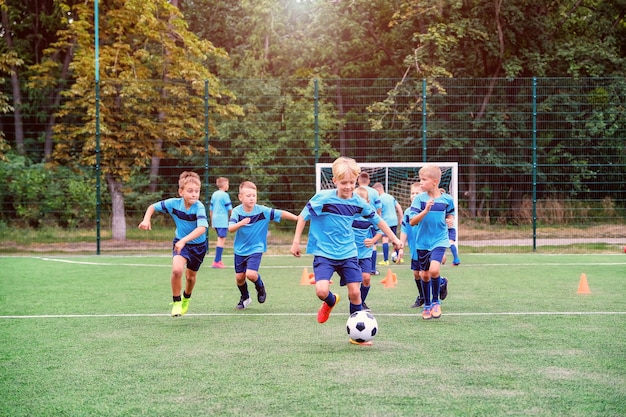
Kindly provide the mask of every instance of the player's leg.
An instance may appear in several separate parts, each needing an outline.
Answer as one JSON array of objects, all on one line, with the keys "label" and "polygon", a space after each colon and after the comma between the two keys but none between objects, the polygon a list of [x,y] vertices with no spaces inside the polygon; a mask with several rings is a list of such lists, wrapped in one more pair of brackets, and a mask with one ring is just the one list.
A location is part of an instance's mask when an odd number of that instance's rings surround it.
[{"label": "player's leg", "polygon": [[365,301],[369,293],[371,280],[371,274],[365,271],[371,271],[371,258],[364,258],[359,260],[359,265],[361,269],[362,273],[362,281],[360,287],[361,301],[363,310],[370,310]]},{"label": "player's leg", "polygon": [[439,318],[441,315],[440,291],[441,279],[440,275],[441,261],[445,253],[446,249],[445,247],[437,247],[431,252],[430,261],[428,272],[431,278],[432,298],[432,318]]},{"label": "player's leg", "polygon": [[387,236],[383,236],[382,241],[383,260],[378,264],[380,265],[389,265],[389,240]]},{"label": "player's leg", "polygon": [[214,268],[224,268],[225,266],[223,265],[222,258],[224,248],[227,234],[227,228],[215,228],[217,235],[215,254],[214,260],[212,266]]},{"label": "player's leg", "polygon": [[172,298],[173,298],[171,315],[174,317],[178,317],[182,315],[182,299],[181,295],[182,287],[182,277],[185,267],[187,263],[187,259],[180,255],[174,255],[172,259],[171,287],[172,291]]},{"label": "player's leg", "polygon": [[239,255],[235,255],[235,278],[236,284],[240,292],[240,299],[237,305],[236,304],[236,309],[242,310],[246,308],[251,302],[246,279],[247,262],[245,257]]},{"label": "player's leg", "polygon": [[317,320],[319,323],[323,323],[327,321],[332,310],[340,300],[340,295],[330,292],[330,280],[336,268],[335,261],[322,257],[314,256],[313,269],[315,280],[315,284],[316,296],[323,302],[317,313]]},{"label": "player's leg", "polygon": [[259,303],[264,303],[266,299],[266,291],[265,286],[260,274],[258,272],[260,265],[262,257],[262,253],[256,253],[247,257],[247,268],[245,274],[247,279],[254,283],[257,294],[257,299]]}]

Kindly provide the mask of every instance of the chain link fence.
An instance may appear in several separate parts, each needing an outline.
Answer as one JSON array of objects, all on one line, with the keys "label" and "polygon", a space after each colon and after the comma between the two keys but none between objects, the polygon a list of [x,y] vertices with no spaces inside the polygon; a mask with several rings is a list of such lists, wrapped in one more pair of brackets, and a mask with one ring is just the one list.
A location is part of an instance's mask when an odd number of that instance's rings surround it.
[{"label": "chain link fence", "polygon": [[[126,236],[117,246],[132,248],[146,238],[134,231],[149,203],[177,195],[177,175],[191,169],[203,178],[203,199],[207,207],[218,177],[229,177],[231,198],[236,206],[238,184],[246,179],[257,184],[260,203],[298,213],[315,191],[315,163],[332,161],[341,154],[366,163],[458,162],[459,236],[460,246],[500,248],[513,244],[524,250],[576,244],[589,249],[600,247],[621,248],[626,242],[626,80],[622,78],[571,79],[535,78],[528,79],[358,79],[280,80],[276,79],[222,80],[220,87],[233,93],[216,95],[210,83],[201,80],[191,85],[175,82],[102,80],[85,105],[66,101],[58,107],[44,105],[21,108],[21,127],[12,114],[1,115],[2,129],[9,144],[16,144],[18,127],[23,129],[24,154],[9,152],[0,165],[0,229],[34,232],[56,228],[68,231],[67,241],[111,242],[121,209]],[[408,196],[395,196],[404,207],[409,204]],[[165,217],[159,221],[166,229],[174,226]],[[276,226],[287,235],[293,224]]]}]

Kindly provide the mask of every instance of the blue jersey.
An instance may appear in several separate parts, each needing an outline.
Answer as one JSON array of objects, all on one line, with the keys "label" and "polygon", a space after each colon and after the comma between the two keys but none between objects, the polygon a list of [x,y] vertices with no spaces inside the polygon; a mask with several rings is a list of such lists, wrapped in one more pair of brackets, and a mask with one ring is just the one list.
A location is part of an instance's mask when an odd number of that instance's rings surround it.
[{"label": "blue jersey", "polygon": [[[417,226],[416,249],[428,250],[430,251],[437,247],[449,247],[448,228],[445,220],[448,215],[454,215],[455,211],[453,198],[449,194],[442,193],[440,197],[434,199],[434,203],[429,212],[425,215]],[[431,198],[426,192],[422,192],[415,197],[410,208],[410,219],[423,211],[426,204]]]},{"label": "blue jersey", "polygon": [[270,221],[280,222],[282,214],[282,210],[273,209],[256,203],[251,212],[246,212],[243,205],[239,205],[233,209],[229,220],[230,224],[235,224],[247,217],[251,222],[239,228],[235,233],[233,248],[236,255],[247,256],[256,253],[264,253],[267,248],[267,235]]},{"label": "blue jersey", "polygon": [[[155,211],[170,214],[176,225],[175,238],[181,239],[188,235],[198,227],[204,227],[208,228],[208,221],[205,206],[199,201],[195,202],[187,211],[183,198],[170,198],[153,204]],[[206,242],[206,232],[195,239],[187,242],[191,244],[201,244]]]},{"label": "blue jersey", "polygon": [[308,241],[306,250],[308,254],[324,257],[335,260],[342,260],[357,257],[358,253],[352,226],[353,220],[362,217],[372,225],[377,225],[381,220],[369,203],[354,193],[350,199],[343,199],[337,196],[336,189],[320,191],[311,198],[300,214],[306,221],[310,220]]},{"label": "blue jersey", "polygon": [[215,228],[227,228],[229,221],[229,211],[232,210],[232,203],[229,194],[222,190],[217,190],[212,194],[210,202],[211,219],[212,227]]},{"label": "blue jersey", "polygon": [[398,217],[396,209],[397,201],[393,196],[387,193],[382,193],[379,197],[382,209],[381,215],[383,219],[390,226],[398,226]]},{"label": "blue jersey", "polygon": [[368,199],[370,203],[371,206],[376,210],[382,209],[382,203],[381,205],[380,195],[377,190],[369,186],[359,186],[367,190],[368,194]]},{"label": "blue jersey", "polygon": [[416,247],[417,225],[411,226],[409,222],[410,218],[411,209],[409,206],[404,212],[401,228],[401,232],[403,232],[406,234],[407,238],[406,242],[410,250],[410,255],[411,259],[418,259],[417,256]]},{"label": "blue jersey", "polygon": [[[367,247],[364,243],[365,239],[372,238],[372,224],[364,218],[361,218],[353,220],[352,225],[353,232],[358,254],[358,259],[364,259],[371,258],[374,249],[374,245]],[[382,233],[378,227],[374,226],[374,230],[381,235]]]}]

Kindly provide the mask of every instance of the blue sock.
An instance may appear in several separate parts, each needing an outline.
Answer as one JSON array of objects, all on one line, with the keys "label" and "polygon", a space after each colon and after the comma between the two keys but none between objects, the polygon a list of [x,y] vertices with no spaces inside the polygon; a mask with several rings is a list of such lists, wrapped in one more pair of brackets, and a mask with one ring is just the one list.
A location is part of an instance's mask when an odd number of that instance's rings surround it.
[{"label": "blue sock", "polygon": [[360,288],[362,302],[365,302],[365,298],[366,299],[370,289],[370,286],[365,286],[362,284]]},{"label": "blue sock", "polygon": [[224,247],[216,247],[215,260],[213,261],[218,262],[220,262],[222,258],[223,248]]},{"label": "blue sock", "polygon": [[372,271],[370,272],[375,273],[376,271],[376,265],[377,251],[375,250],[373,250],[372,257]]},{"label": "blue sock", "polygon": [[383,251],[383,255],[384,261],[388,261],[389,257],[389,244],[387,243],[383,243],[382,246]]},{"label": "blue sock", "polygon": [[336,302],[336,298],[334,294],[331,292],[329,292],[328,296],[323,300],[329,307],[333,307],[334,306]]},{"label": "blue sock", "polygon": [[424,293],[424,297],[425,305],[426,309],[431,307],[431,291],[432,283],[433,282],[429,281],[427,282],[423,282],[422,285]]},{"label": "blue sock", "polygon": [[361,311],[362,309],[362,304],[357,305],[350,303],[350,314],[351,314],[357,311]]},{"label": "blue sock", "polygon": [[262,275],[258,274],[258,278],[256,282],[255,283],[255,287],[258,289],[263,286],[264,286],[264,284],[261,278],[261,276]]},{"label": "blue sock", "polygon": [[458,251],[456,245],[452,244],[450,247],[451,253],[452,251],[454,261],[458,261],[459,260],[458,255]]},{"label": "blue sock", "polygon": [[431,279],[432,287],[432,302],[435,303],[439,303],[440,281],[441,283],[440,277],[439,275],[439,277]]}]

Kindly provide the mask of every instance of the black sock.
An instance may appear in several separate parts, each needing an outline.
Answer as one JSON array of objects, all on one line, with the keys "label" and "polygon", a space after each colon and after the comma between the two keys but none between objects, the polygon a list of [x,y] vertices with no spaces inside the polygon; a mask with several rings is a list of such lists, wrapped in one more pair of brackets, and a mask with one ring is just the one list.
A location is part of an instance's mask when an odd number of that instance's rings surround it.
[{"label": "black sock", "polygon": [[261,287],[265,285],[264,284],[261,278],[260,274],[258,274],[257,282],[256,280],[255,283],[254,283],[257,290]]},{"label": "black sock", "polygon": [[187,294],[184,290],[183,292],[183,297],[187,299],[189,299],[191,296],[191,294]]},{"label": "black sock", "polygon": [[243,285],[239,285],[238,287],[242,297],[244,300],[250,297],[249,296],[249,295],[247,283],[246,284],[245,281]]},{"label": "black sock", "polygon": [[179,302],[181,301],[181,297],[180,295],[178,296],[173,296],[173,301],[175,302]]}]

